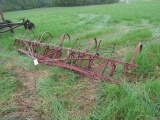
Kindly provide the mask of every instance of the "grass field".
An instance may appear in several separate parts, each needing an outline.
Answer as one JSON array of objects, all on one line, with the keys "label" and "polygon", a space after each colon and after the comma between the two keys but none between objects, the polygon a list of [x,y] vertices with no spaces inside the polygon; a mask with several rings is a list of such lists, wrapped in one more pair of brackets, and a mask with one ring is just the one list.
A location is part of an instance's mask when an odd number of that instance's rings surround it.
[{"label": "grass field", "polygon": [[113,120],[156,120],[160,119],[160,38],[160,1],[156,0],[151,0],[149,1],[131,1],[129,4],[123,3],[93,6],[67,7],[63,7],[45,8],[10,12],[4,13],[5,18],[17,22],[24,18],[29,18],[36,26],[35,32],[39,40],[42,33],[48,31],[54,36],[52,43],[54,45],[58,45],[60,36],[64,33],[70,34],[71,38],[71,43],[65,41],[64,46],[70,47],[74,40],[79,38],[79,46],[86,46],[86,41],[93,37],[103,41],[102,42],[99,53],[103,56],[109,56],[113,45],[116,44],[115,54],[113,56],[114,58],[121,59],[125,61],[129,61],[137,44],[141,42],[143,45],[143,50],[137,57],[135,63],[139,65],[139,69],[131,69],[132,73],[129,77],[124,79],[121,74],[117,74],[118,78],[124,83],[118,85],[104,81],[96,80],[67,69],[59,67],[51,67],[40,64],[37,66],[33,66],[33,60],[27,56],[19,54],[16,49],[13,49],[14,38],[22,37],[25,31],[22,27],[14,30],[14,34],[8,33],[0,34],[0,115],[0,120],[25,119],[33,119],[37,120],[41,119],[66,120]]}]

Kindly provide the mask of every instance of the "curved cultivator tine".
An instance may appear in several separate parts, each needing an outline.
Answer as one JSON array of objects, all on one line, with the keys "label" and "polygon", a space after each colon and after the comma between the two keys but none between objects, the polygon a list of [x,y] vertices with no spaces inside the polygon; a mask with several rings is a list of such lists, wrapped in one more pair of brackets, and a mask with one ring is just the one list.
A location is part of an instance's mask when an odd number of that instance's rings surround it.
[{"label": "curved cultivator tine", "polygon": [[70,37],[69,34],[63,34],[60,39],[60,42],[58,46],[61,47],[62,47],[62,45],[65,39],[66,39],[66,35],[70,41]]},{"label": "curved cultivator tine", "polygon": [[98,44],[96,38],[92,38],[88,41],[88,45],[85,52],[89,52],[89,48],[90,48],[92,42],[95,41],[95,48],[97,48]]},{"label": "curved cultivator tine", "polygon": [[[50,34],[52,33],[46,32],[44,32],[41,37],[39,41],[41,43],[47,42],[46,43],[49,44],[50,43],[53,38],[54,37]],[[47,41],[48,37],[50,39]]]}]

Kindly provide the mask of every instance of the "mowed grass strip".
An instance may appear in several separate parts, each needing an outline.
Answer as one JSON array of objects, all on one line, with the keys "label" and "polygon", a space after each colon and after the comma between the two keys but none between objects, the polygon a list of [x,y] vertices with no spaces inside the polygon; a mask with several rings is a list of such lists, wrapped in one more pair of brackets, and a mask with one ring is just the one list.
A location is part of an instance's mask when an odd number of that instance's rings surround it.
[{"label": "mowed grass strip", "polygon": [[127,33],[121,36],[123,37],[120,38],[109,42],[106,44],[112,44],[113,45],[114,44],[119,45],[123,45],[129,43],[131,45],[136,45],[141,42],[143,42],[149,39],[152,35],[152,31],[148,28],[142,28],[144,29],[139,29],[131,30]]}]

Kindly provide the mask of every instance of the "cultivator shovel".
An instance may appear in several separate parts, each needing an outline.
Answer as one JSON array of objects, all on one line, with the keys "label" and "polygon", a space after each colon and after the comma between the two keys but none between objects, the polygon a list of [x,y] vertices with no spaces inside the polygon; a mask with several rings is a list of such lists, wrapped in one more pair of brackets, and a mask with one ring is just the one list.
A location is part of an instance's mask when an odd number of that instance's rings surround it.
[{"label": "cultivator shovel", "polygon": [[[67,36],[70,40],[70,36],[67,34],[63,34],[61,37],[59,44],[56,46],[50,45],[51,41],[53,37],[50,33],[47,32],[43,33],[39,41],[36,41],[36,37],[34,33],[33,32],[33,36],[31,39],[27,39],[28,31],[27,31],[22,38],[16,38],[14,44],[14,45],[18,47],[18,51],[27,55],[34,59],[35,63],[36,64],[40,63],[45,64],[51,66],[55,66],[53,65],[59,66],[73,70],[84,74],[92,76],[95,78],[106,80],[110,82],[118,83],[119,85],[120,81],[112,79],[111,77],[113,76],[116,71],[117,65],[119,65],[123,66],[123,74],[126,75],[126,74],[130,68],[131,67],[138,67],[138,65],[133,63],[139,50],[141,51],[142,49],[142,43],[138,44],[135,50],[130,62],[126,62],[116,59],[111,58],[113,57],[104,57],[99,55],[98,50],[100,46],[101,42],[100,40],[99,42],[94,38],[90,39],[85,50],[76,50],[75,48],[77,41],[78,40],[76,40],[71,48],[69,48],[63,47],[63,43]],[[96,49],[94,53],[90,53],[90,49],[92,41],[93,42],[95,42]],[[115,45],[113,48],[114,49]],[[107,75],[106,73],[107,70]]]}]

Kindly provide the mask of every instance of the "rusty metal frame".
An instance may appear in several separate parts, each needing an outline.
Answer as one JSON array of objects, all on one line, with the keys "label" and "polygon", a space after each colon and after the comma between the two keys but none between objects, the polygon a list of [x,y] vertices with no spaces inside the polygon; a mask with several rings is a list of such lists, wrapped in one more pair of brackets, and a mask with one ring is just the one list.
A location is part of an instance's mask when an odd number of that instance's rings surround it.
[{"label": "rusty metal frame", "polygon": [[[39,41],[35,41],[36,37],[35,34],[34,34],[32,39],[28,40],[24,37],[29,32],[26,32],[24,36],[21,38],[16,38],[14,44],[14,46],[19,46],[18,49],[19,52],[26,54],[32,58],[38,60],[38,62],[52,66],[59,66],[77,71],[84,74],[92,76],[95,78],[106,80],[110,82],[113,82],[119,85],[120,81],[111,78],[116,70],[116,64],[120,64],[124,66],[123,70],[123,74],[125,77],[130,67],[138,67],[138,65],[133,63],[135,59],[138,52],[142,50],[142,44],[140,43],[138,44],[130,61],[131,62],[124,62],[124,61],[106,57],[100,56],[98,53],[98,51],[101,41],[98,42],[95,38],[90,39],[86,48],[85,51],[79,51],[75,49],[74,50],[75,43],[76,45],[77,40],[75,41],[73,46],[70,48],[66,48],[62,46],[67,35],[70,40],[70,36],[68,34],[64,34],[62,35],[58,46],[49,45],[53,37],[50,33],[47,32],[42,34],[41,38]],[[90,46],[93,41],[95,41],[95,44],[96,48],[95,53],[89,53]],[[110,71],[108,75],[104,75],[105,69],[108,68],[109,66]],[[48,36],[44,38],[42,37],[46,34],[48,34]],[[50,39],[46,42],[45,42],[48,37]],[[93,65],[97,63],[97,66]]]},{"label": "rusty metal frame", "polygon": [[[4,18],[2,10],[0,10],[0,15],[3,22],[0,22],[0,30],[4,30],[2,31],[0,31],[0,33],[4,33],[10,31],[12,33],[14,32],[12,31],[16,28],[21,27],[19,26],[24,26],[25,29],[30,29],[28,30],[35,28],[35,25],[27,19],[25,20],[24,18],[21,23],[12,23],[12,21],[10,20],[5,20],[5,18]],[[6,29],[6,30],[3,29],[7,28]]]}]

